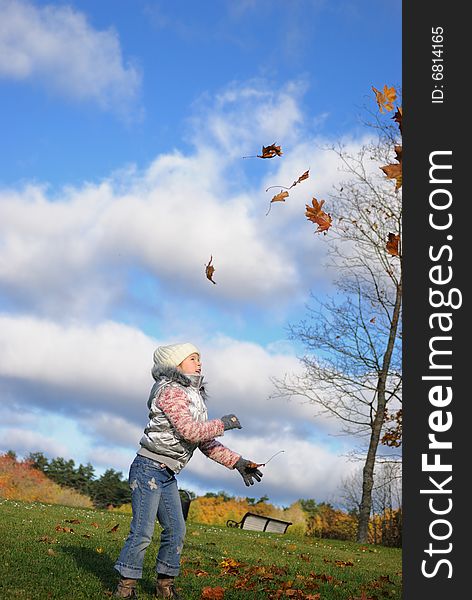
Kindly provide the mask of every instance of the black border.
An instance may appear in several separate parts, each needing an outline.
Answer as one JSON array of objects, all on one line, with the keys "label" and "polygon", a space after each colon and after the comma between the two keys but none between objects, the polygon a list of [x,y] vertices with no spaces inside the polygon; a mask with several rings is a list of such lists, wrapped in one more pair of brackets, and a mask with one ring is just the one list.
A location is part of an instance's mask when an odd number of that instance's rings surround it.
[{"label": "black border", "polygon": [[[470,404],[472,400],[466,380],[468,371],[472,372],[470,344],[471,319],[468,313],[467,283],[469,268],[469,206],[471,192],[465,188],[465,180],[472,171],[472,165],[468,165],[467,147],[470,143],[470,97],[465,91],[468,85],[471,31],[470,19],[466,17],[467,3],[433,0],[428,2],[403,2],[403,174],[404,338],[403,363],[404,383],[404,509],[403,566],[405,599],[448,600],[470,596],[468,579],[471,533],[470,518],[471,510],[469,441],[472,437]],[[452,348],[452,377],[453,399],[449,408],[453,417],[452,428],[446,434],[454,445],[447,455],[452,462],[452,511],[447,517],[452,525],[451,553],[435,556],[450,559],[452,567],[452,577],[448,578],[449,568],[443,565],[434,577],[426,578],[421,571],[422,560],[430,558],[424,552],[431,540],[428,527],[435,518],[428,508],[429,495],[420,494],[420,489],[428,488],[428,474],[421,470],[421,454],[428,451],[428,416],[433,409],[427,398],[431,382],[423,381],[422,376],[427,374],[429,362],[428,342],[432,334],[427,320],[433,310],[428,302],[430,260],[428,256],[430,244],[437,247],[448,242],[454,252],[451,262],[453,277],[451,285],[463,291],[462,307],[453,311]],[[452,150],[452,184],[448,186],[453,196],[451,211],[453,222],[447,233],[453,236],[452,240],[445,242],[446,233],[432,230],[429,223],[431,185],[429,181],[430,153],[439,150]],[[444,28],[443,80],[435,81],[432,77],[432,28]],[[432,103],[432,93],[435,85],[443,85],[444,103]]]}]

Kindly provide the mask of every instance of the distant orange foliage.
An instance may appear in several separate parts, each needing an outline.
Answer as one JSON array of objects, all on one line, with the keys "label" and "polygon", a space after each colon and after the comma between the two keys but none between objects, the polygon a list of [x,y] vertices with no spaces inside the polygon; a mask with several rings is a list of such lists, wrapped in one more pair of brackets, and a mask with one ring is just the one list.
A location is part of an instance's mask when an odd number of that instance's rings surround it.
[{"label": "distant orange foliage", "polygon": [[8,455],[0,455],[0,498],[30,502],[37,501],[46,503],[80,507],[93,507],[93,504],[89,498],[69,488],[63,488],[49,479],[45,474],[34,468],[29,461],[19,461]]}]

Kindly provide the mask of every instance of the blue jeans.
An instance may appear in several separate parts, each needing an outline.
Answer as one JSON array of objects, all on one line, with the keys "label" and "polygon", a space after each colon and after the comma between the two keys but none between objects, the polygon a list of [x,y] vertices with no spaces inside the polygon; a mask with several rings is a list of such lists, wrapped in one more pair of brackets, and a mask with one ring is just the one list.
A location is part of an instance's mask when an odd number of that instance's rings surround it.
[{"label": "blue jeans", "polygon": [[161,534],[160,545],[156,562],[156,572],[175,577],[179,574],[181,553],[183,546],[186,530],[179,493],[175,476],[157,462],[142,456],[137,455],[130,467],[129,478],[129,484],[132,491],[132,518],[130,526],[130,532],[116,562],[115,567],[123,577],[138,579],[142,578],[143,563],[146,550],[151,542],[155,526],[156,516],[163,529]]}]

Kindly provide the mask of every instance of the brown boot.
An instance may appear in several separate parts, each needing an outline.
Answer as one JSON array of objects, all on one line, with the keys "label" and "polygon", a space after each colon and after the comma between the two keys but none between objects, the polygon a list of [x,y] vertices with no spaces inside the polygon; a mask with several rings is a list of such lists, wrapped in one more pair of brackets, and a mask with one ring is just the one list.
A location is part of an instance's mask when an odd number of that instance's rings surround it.
[{"label": "brown boot", "polygon": [[117,588],[114,593],[114,597],[123,598],[137,598],[136,588],[137,580],[133,579],[122,578],[118,584]]},{"label": "brown boot", "polygon": [[165,599],[184,600],[177,592],[174,585],[174,578],[158,578],[156,585],[156,599]]}]

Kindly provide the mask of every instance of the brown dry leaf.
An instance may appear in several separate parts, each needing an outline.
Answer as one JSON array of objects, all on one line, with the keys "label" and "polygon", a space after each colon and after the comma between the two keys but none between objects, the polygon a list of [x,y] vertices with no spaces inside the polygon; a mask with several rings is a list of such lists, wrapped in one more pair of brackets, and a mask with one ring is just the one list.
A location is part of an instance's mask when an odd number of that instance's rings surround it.
[{"label": "brown dry leaf", "polygon": [[374,317],[370,319],[370,323],[374,324],[376,320],[376,319],[375,315]]},{"label": "brown dry leaf", "polygon": [[216,587],[205,587],[203,588],[200,596],[201,600],[223,600],[225,591],[223,587],[218,586]]},{"label": "brown dry leaf", "polygon": [[398,125],[399,126],[400,134],[402,134],[402,106],[398,107],[393,117],[392,118]]},{"label": "brown dry leaf", "polygon": [[294,181],[290,187],[291,188],[298,184],[299,183],[307,179],[308,179],[309,175],[309,169],[303,173],[296,181]]},{"label": "brown dry leaf", "polygon": [[227,558],[225,559],[219,563],[220,568],[221,568],[223,573],[230,574],[234,574],[238,573],[240,568],[243,564],[239,562],[232,558]]},{"label": "brown dry leaf", "polygon": [[64,527],[58,524],[55,528],[55,530],[59,532],[70,533],[74,533],[74,531],[73,529],[68,527]]},{"label": "brown dry leaf", "polygon": [[72,524],[80,524],[80,520],[76,519],[66,519],[65,522]]},{"label": "brown dry leaf", "polygon": [[393,256],[399,256],[399,247],[400,237],[398,234],[390,233],[388,235],[388,240],[386,244],[386,248],[387,252]]},{"label": "brown dry leaf", "polygon": [[195,572],[195,576],[200,577],[208,576],[208,572],[205,571],[200,569],[197,569]]},{"label": "brown dry leaf", "polygon": [[402,185],[402,146],[396,145],[394,148],[398,164],[393,163],[379,168],[384,172],[388,179],[396,179],[396,184],[395,189],[399,189]]},{"label": "brown dry leaf", "polygon": [[212,263],[212,256],[211,256],[209,261],[205,268],[206,277],[214,284],[216,284],[212,277],[215,270],[214,266],[210,263]]},{"label": "brown dry leaf", "polygon": [[306,205],[306,218],[319,226],[315,232],[326,232],[330,228],[332,223],[332,219],[330,214],[323,211],[322,207],[325,201],[323,200],[318,201],[315,197],[312,200],[312,207]]},{"label": "brown dry leaf", "polygon": [[107,533],[112,533],[116,532],[119,527],[119,524],[117,524],[113,526]]},{"label": "brown dry leaf", "polygon": [[335,563],[336,566],[344,568],[345,567],[350,566],[354,566],[354,563],[351,561],[336,560]]},{"label": "brown dry leaf", "polygon": [[56,556],[57,555],[55,551],[51,548],[50,547],[47,551],[48,555],[52,556]]},{"label": "brown dry leaf", "polygon": [[283,153],[281,149],[281,146],[279,146],[274,143],[270,145],[266,147],[267,146],[262,146],[262,151],[261,155],[257,155],[257,157],[265,159],[268,158],[272,158],[276,156],[281,156]]},{"label": "brown dry leaf", "polygon": [[307,554],[302,553],[301,555],[300,553],[300,558],[306,562],[310,562],[310,556],[311,555]]},{"label": "brown dry leaf", "polygon": [[271,199],[271,203],[273,202],[277,202],[281,201],[284,202],[285,200],[289,195],[290,194],[286,191],[282,191]]},{"label": "brown dry leaf", "polygon": [[372,85],[372,89],[376,95],[376,99],[379,109],[381,113],[385,111],[387,112],[393,110],[393,103],[397,96],[395,88],[384,85],[383,92],[381,92]]},{"label": "brown dry leaf", "polygon": [[95,528],[99,528],[99,525],[95,522],[93,522],[89,524],[91,525],[91,526]]},{"label": "brown dry leaf", "polygon": [[271,209],[272,203],[277,202],[285,202],[285,197],[286,199],[289,195],[290,194],[286,191],[281,191],[280,193],[275,195],[271,200],[269,206],[269,208],[266,214],[266,216],[269,214]]}]

